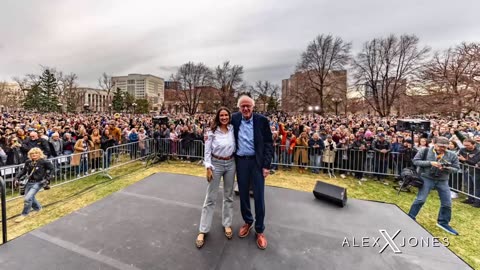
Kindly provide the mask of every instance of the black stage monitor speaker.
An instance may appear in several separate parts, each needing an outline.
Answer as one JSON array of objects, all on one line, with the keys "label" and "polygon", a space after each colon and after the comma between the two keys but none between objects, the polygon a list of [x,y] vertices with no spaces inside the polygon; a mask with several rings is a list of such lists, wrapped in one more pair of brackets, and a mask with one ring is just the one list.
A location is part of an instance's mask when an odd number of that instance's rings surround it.
[{"label": "black stage monitor speaker", "polygon": [[333,203],[342,207],[346,206],[347,198],[347,189],[345,188],[330,184],[325,182],[319,181],[318,180],[313,191],[314,196],[318,199],[321,200],[325,200]]},{"label": "black stage monitor speaker", "polygon": [[421,132],[425,132],[430,131],[430,121],[426,120],[416,119],[401,119],[397,120],[397,128],[396,126],[397,131],[404,131]]},{"label": "black stage monitor speaker", "polygon": [[156,125],[168,125],[168,122],[169,120],[167,116],[155,116],[151,119],[153,120],[153,124]]}]

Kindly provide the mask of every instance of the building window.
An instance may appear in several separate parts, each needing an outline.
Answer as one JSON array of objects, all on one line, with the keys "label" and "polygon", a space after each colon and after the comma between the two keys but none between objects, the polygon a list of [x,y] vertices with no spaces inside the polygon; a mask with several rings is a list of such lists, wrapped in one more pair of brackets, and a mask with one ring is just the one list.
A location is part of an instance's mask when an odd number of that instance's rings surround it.
[{"label": "building window", "polygon": [[126,83],[131,84],[135,84],[135,80],[128,80],[128,82]]}]

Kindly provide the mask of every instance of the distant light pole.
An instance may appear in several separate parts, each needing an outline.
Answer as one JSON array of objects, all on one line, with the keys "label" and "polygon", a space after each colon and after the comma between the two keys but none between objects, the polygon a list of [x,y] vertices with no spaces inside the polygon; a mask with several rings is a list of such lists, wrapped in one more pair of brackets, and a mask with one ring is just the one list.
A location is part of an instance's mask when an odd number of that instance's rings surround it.
[{"label": "distant light pole", "polygon": [[132,103],[133,109],[133,114],[135,114],[136,113],[136,109],[137,103]]},{"label": "distant light pole", "polygon": [[62,103],[58,103],[57,105],[59,109],[60,113],[63,113],[63,106],[62,108],[63,104]]},{"label": "distant light pole", "polygon": [[112,104],[110,104],[112,103],[108,104],[109,110],[110,115],[112,112]]},{"label": "distant light pole", "polygon": [[342,101],[342,99],[337,97],[333,97],[332,100],[333,104],[334,102],[335,108],[335,113],[338,117],[338,107],[339,103],[343,102]]},{"label": "distant light pole", "polygon": [[87,103],[85,103],[84,106],[84,111],[87,112],[88,112],[89,108],[90,105]]},{"label": "distant light pole", "polygon": [[312,116],[313,117],[314,116],[312,112],[313,110],[313,106],[308,106],[309,115],[310,113]]}]

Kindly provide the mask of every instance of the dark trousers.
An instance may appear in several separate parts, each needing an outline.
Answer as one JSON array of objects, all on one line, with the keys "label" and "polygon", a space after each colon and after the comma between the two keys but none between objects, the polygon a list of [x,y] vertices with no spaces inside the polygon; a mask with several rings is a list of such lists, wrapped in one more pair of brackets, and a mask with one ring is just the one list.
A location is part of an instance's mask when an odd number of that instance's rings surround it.
[{"label": "dark trousers", "polygon": [[[237,156],[236,161],[237,177],[240,199],[241,213],[245,223],[251,224],[255,221],[255,229],[257,233],[263,233],[265,228],[264,224],[265,210],[265,203],[264,196],[265,180],[263,176],[263,169],[258,166],[255,158],[247,159],[243,159]],[[251,184],[254,193],[255,213],[255,219],[253,217],[250,207],[250,200],[249,193],[250,186]]]}]

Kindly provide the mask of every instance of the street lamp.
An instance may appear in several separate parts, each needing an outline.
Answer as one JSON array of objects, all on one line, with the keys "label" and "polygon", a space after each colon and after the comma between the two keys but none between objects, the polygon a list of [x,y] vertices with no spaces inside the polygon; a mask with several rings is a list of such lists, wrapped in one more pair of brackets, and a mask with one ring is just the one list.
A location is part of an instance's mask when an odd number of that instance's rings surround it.
[{"label": "street lamp", "polygon": [[335,114],[338,115],[338,104],[342,102],[342,99],[337,97],[334,97],[333,96],[332,101],[335,105]]},{"label": "street lamp", "polygon": [[62,103],[58,103],[57,106],[58,106],[61,113],[63,112],[63,107],[62,109],[63,104]]},{"label": "street lamp", "polygon": [[111,114],[112,108],[112,104],[110,104],[112,103],[108,104],[109,110],[110,115]]},{"label": "street lamp", "polygon": [[136,110],[137,103],[132,103],[133,109],[133,114],[135,114]]},{"label": "street lamp", "polygon": [[84,107],[85,112],[88,112],[89,106],[90,106],[87,102],[86,104],[85,102]]}]

